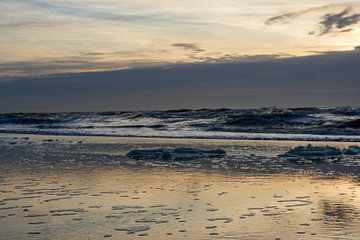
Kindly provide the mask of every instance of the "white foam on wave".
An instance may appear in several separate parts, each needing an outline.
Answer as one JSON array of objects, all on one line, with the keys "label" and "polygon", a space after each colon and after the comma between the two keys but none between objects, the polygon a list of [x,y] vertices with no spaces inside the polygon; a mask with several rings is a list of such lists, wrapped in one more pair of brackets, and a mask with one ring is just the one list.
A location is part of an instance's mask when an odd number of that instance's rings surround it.
[{"label": "white foam on wave", "polygon": [[224,109],[216,110],[183,111],[163,112],[125,112],[103,113],[73,113],[51,114],[0,114],[0,132],[9,133],[43,134],[66,135],[113,136],[139,137],[190,138],[223,139],[235,139],[284,140],[327,141],[360,141],[360,130],[358,126],[360,117],[360,108],[345,108],[323,109],[314,108],[306,109],[288,109],[266,108],[267,109],[243,110]]}]

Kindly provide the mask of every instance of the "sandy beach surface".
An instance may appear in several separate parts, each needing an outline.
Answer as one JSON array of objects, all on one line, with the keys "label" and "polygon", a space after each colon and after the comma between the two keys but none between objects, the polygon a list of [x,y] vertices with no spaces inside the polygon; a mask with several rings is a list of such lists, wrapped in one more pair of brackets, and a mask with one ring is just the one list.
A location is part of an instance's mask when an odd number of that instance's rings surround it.
[{"label": "sandy beach surface", "polygon": [[[0,239],[196,239],[360,239],[360,186],[358,179],[360,162],[358,156],[345,156],[340,161],[305,164],[295,163],[278,156],[290,149],[309,142],[285,141],[258,141],[134,138],[53,136],[2,134],[0,140]],[[205,149],[221,148],[228,154],[223,158],[180,160],[138,160],[129,158],[126,153],[135,149],[172,148],[176,147],[193,147]],[[355,144],[343,142],[314,142],[316,146],[330,145],[342,149]]]}]

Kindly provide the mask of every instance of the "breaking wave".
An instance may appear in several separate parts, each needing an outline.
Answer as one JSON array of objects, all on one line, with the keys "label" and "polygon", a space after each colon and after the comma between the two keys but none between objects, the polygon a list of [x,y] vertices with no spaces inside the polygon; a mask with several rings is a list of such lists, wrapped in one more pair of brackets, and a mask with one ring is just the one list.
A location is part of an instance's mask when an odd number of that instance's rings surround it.
[{"label": "breaking wave", "polygon": [[129,112],[49,113],[18,113],[0,114],[0,132],[7,133],[49,134],[62,135],[86,135],[148,137],[198,138],[237,139],[283,139],[299,140],[360,141],[360,108],[345,107],[347,108],[294,108],[284,109],[274,108],[252,109],[216,109],[186,110]]}]

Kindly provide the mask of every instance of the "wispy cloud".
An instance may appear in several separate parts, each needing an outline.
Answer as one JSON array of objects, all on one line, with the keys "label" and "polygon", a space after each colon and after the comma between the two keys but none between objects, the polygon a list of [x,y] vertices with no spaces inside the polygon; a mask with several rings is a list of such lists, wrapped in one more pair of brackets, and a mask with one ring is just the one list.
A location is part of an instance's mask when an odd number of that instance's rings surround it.
[{"label": "wispy cloud", "polygon": [[309,13],[316,12],[329,9],[332,9],[339,6],[343,6],[343,4],[339,5],[327,5],[316,7],[310,8],[303,10],[291,12],[286,13],[269,18],[266,20],[265,24],[269,25],[276,24],[284,24],[288,23],[292,20],[296,18],[297,18]]},{"label": "wispy cloud", "polygon": [[[109,9],[98,7],[93,7],[94,4],[88,3],[83,4],[76,1],[72,2],[37,0],[17,0],[16,4],[21,6],[22,5],[47,12],[52,15],[57,14],[64,16],[68,16],[81,19],[88,19],[100,21],[106,21],[116,23],[122,23],[126,22],[135,24],[165,26],[177,24],[176,25],[182,24],[185,25],[207,25],[208,23],[195,18],[189,17],[185,18],[161,11],[160,10],[156,11],[146,8],[146,5],[137,3],[127,4],[120,2],[116,2],[118,12],[113,9]],[[9,0],[4,0],[5,2],[9,2]],[[14,4],[11,0],[10,4]]]},{"label": "wispy cloud", "polygon": [[340,12],[341,13],[331,14],[327,14],[323,16],[323,20],[319,23],[318,28],[317,30],[310,32],[310,34],[314,34],[320,36],[330,33],[337,32],[348,32],[353,30],[349,27],[356,24],[360,22],[360,13],[354,13],[353,9],[351,7],[347,7],[347,8]]},{"label": "wispy cloud", "polygon": [[[123,51],[119,52],[108,53],[98,52],[84,52],[80,55],[76,56],[58,59],[46,59],[39,61],[29,61],[3,62],[0,66],[0,81],[14,78],[45,76],[55,74],[104,71],[109,71],[123,69],[135,69],[144,67],[161,66],[166,66],[170,64],[167,62],[145,60],[135,60],[127,61],[122,59],[108,61],[104,60],[110,57],[114,57],[118,55],[127,55],[131,56],[138,53],[131,51]],[[171,46],[182,48],[189,58],[199,63],[237,63],[246,62],[251,63],[269,61],[273,61],[284,58],[289,58],[293,56],[284,54],[254,55],[245,55],[207,52],[195,44],[186,43],[176,43]],[[191,64],[191,61],[183,61],[184,64]]]},{"label": "wispy cloud", "polygon": [[4,23],[0,23],[0,29],[8,29],[27,28],[34,28],[42,27],[46,28],[47,27],[53,27],[59,25],[71,24],[69,22],[63,21],[59,22],[58,20],[57,22],[45,21],[38,20],[36,21],[31,20],[29,21],[10,22]]},{"label": "wispy cloud", "polygon": [[194,43],[176,43],[171,45],[174,47],[176,47],[182,49],[186,51],[199,52],[204,52],[205,50],[199,47],[198,44]]},{"label": "wispy cloud", "polygon": [[340,33],[349,32],[354,30],[348,27],[357,24],[360,20],[360,13],[357,13],[351,5],[352,4],[334,4],[332,5],[327,5],[305,9],[305,10],[290,12],[275,16],[270,18],[265,21],[265,24],[269,25],[278,24],[288,24],[293,20],[307,14],[328,11],[337,9],[340,7],[344,8],[341,12],[335,13],[328,13],[322,16],[320,21],[317,25],[316,29],[309,32],[309,35],[313,35],[320,36],[325,35],[331,33]]},{"label": "wispy cloud", "polygon": [[184,51],[186,56],[190,59],[198,61],[199,60],[203,60],[204,56],[203,56],[206,51],[199,46],[198,44],[194,43],[175,43],[170,46],[175,47]]},{"label": "wispy cloud", "polygon": [[[34,76],[43,76],[55,74],[86,72],[91,72],[115,70],[135,68],[161,65],[164,63],[154,61],[154,62],[138,60],[134,60],[128,61],[124,60],[112,61],[105,61],[100,57],[106,54],[100,53],[85,53],[83,56],[65,58],[59,59],[50,59],[38,61],[27,61],[5,62],[0,64],[0,81],[9,79]],[[87,56],[86,58],[82,57]]]}]

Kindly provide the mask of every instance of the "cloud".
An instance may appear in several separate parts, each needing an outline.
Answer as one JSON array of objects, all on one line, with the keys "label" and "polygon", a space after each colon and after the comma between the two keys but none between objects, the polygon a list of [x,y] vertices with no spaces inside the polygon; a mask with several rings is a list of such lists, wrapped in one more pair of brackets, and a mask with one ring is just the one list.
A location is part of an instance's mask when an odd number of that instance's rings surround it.
[{"label": "cloud", "polygon": [[316,12],[320,12],[325,10],[336,9],[340,7],[346,7],[341,12],[337,13],[328,13],[322,16],[321,20],[318,24],[315,30],[309,32],[309,35],[315,35],[320,36],[325,35],[331,33],[343,33],[352,31],[353,29],[348,27],[356,24],[360,22],[360,14],[355,12],[354,11],[353,7],[343,4],[335,4],[333,5],[328,5],[306,9],[301,11],[294,12],[290,12],[275,16],[270,18],[265,21],[265,24],[269,25],[278,24],[286,24],[294,19],[310,13]]},{"label": "cloud", "polygon": [[92,20],[110,22],[115,24],[120,23],[129,23],[150,26],[166,26],[183,25],[187,26],[191,25],[200,26],[207,25],[209,24],[196,18],[188,17],[186,18],[159,10],[155,12],[148,10],[148,5],[143,5],[134,3],[132,4],[121,4],[122,11],[112,11],[105,8],[98,7],[94,4],[79,3],[79,1],[57,1],[35,0],[17,0],[16,2],[9,0],[2,0],[6,3],[16,5],[20,8],[30,7],[31,11],[44,11],[51,15],[49,16],[57,15],[65,17],[72,17],[75,19],[79,18],[87,20],[91,19]]},{"label": "cloud", "polygon": [[194,43],[174,43],[176,44],[172,44],[171,46],[176,47],[182,49],[186,51],[197,52],[205,52],[205,50],[199,47],[198,44]]},{"label": "cloud", "polygon": [[0,29],[6,29],[21,28],[40,27],[51,27],[60,24],[65,24],[65,22],[61,22],[55,23],[51,22],[39,21],[23,21],[21,22],[16,22],[0,23]]},{"label": "cloud", "polygon": [[[24,61],[2,62],[0,65],[0,80],[27,77],[32,77],[66,73],[92,72],[101,71],[108,71],[122,69],[136,69],[144,67],[150,67],[163,65],[167,65],[170,63],[165,61],[151,60],[151,56],[147,56],[144,52],[144,50],[105,52],[95,52],[91,51],[83,52],[80,55],[68,57],[52,59],[46,59],[34,61]],[[207,52],[194,43],[178,43],[170,45],[179,48],[185,51],[185,55],[192,61],[198,63],[225,63],[248,62],[261,62],[279,59],[292,56],[283,53],[275,54],[253,55],[244,55],[236,54]],[[116,57],[121,56],[135,56],[139,56],[138,60],[128,60]]]},{"label": "cloud", "polygon": [[[99,58],[104,53],[84,53],[83,56],[69,57],[58,59],[50,59],[38,61],[26,61],[6,62],[0,63],[0,82],[3,80],[8,80],[26,77],[37,77],[51,75],[55,74],[70,73],[89,72],[106,71],[123,69],[138,68],[146,66],[157,66],[165,63],[144,61],[139,60],[131,61],[122,60],[116,61],[105,61]],[[86,58],[82,57],[86,56]]]},{"label": "cloud", "polygon": [[269,25],[277,23],[283,24],[287,23],[292,19],[293,19],[302,15],[301,13],[295,12],[293,13],[288,13],[280,15],[273,17],[270,18],[266,20],[265,24]]},{"label": "cloud", "polygon": [[353,13],[353,9],[351,7],[347,7],[347,8],[340,12],[341,13],[331,14],[327,14],[322,17],[322,21],[318,24],[318,29],[309,33],[311,35],[316,35],[321,36],[329,33],[338,32],[348,32],[353,30],[349,27],[356,24],[360,22],[360,14],[358,13]]},{"label": "cloud", "polygon": [[360,103],[360,82],[358,78],[360,71],[358,64],[360,60],[360,54],[353,51],[349,51],[302,57],[293,57],[252,62],[199,63],[183,64],[177,64],[154,67],[92,73],[66,74],[19,79],[0,82],[0,111],[4,112],[70,111],[144,110],[184,108],[211,108],[224,107],[241,108],[271,106],[293,107],[298,106],[331,106],[352,105]]},{"label": "cloud", "polygon": [[170,46],[178,48],[186,52],[185,53],[185,54],[188,58],[193,60],[194,61],[204,61],[204,55],[206,52],[205,50],[200,47],[199,46],[198,44],[194,43],[175,43]]},{"label": "cloud", "polygon": [[343,4],[336,4],[338,5],[332,4],[334,5],[327,5],[316,7],[310,8],[303,10],[299,11],[291,12],[286,13],[272,17],[266,20],[265,24],[269,25],[276,24],[284,24],[288,23],[292,20],[299,17],[309,13],[316,12],[324,10],[331,9],[341,6],[343,6]]}]

